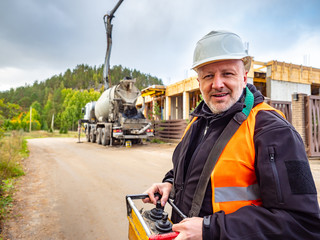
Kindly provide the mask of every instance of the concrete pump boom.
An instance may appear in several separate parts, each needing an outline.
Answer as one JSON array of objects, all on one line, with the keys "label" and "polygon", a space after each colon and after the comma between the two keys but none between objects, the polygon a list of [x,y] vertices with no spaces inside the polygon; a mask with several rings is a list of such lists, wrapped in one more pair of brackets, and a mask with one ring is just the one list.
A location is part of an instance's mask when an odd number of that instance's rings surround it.
[{"label": "concrete pump boom", "polygon": [[104,66],[103,73],[103,77],[105,84],[105,90],[109,88],[111,85],[110,78],[109,73],[110,75],[110,58],[112,42],[112,30],[113,26],[111,23],[112,19],[114,18],[114,14],[119,7],[123,1],[124,0],[119,0],[115,7],[114,7],[110,13],[104,15],[104,18],[103,16],[106,31],[107,41],[107,48],[106,53]]}]

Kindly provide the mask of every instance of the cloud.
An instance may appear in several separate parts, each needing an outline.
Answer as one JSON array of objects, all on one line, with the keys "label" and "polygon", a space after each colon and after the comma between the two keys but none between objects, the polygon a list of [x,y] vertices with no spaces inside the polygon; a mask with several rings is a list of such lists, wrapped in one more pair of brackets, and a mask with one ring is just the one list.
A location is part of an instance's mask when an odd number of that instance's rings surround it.
[{"label": "cloud", "polygon": [[[0,68],[0,80],[1,84],[0,86],[0,90],[8,90],[12,88],[16,88],[22,86],[31,85],[36,81],[38,81],[49,78],[57,73],[57,71],[52,69],[44,68],[29,69],[27,70],[19,68],[7,67],[3,67],[5,68]],[[35,79],[35,77],[36,76],[39,78]]]},{"label": "cloud", "polygon": [[258,57],[263,58],[262,61],[268,61],[273,60],[282,61],[295,64],[315,67],[316,68],[320,68],[320,44],[319,46],[320,38],[320,32],[309,32],[301,35],[291,43],[289,48],[285,48],[284,50],[280,51],[276,49],[271,49],[267,51],[263,51],[259,53],[259,54],[255,59]]},{"label": "cloud", "polygon": [[[280,1],[272,0],[263,2],[251,0],[244,1],[232,0],[225,1],[209,0],[190,1],[180,0],[163,0],[159,1],[141,0],[125,0],[116,12],[113,21],[113,42],[110,61],[111,66],[120,64],[127,67],[136,69],[162,78],[166,84],[181,80],[191,74],[190,68],[192,64],[193,49],[198,39],[212,30],[223,29],[233,31],[240,35],[245,42],[249,42],[250,46],[249,52],[258,60],[265,61],[280,59],[287,62],[296,61],[310,52],[310,63],[316,66],[320,62],[317,58],[320,17],[318,13],[320,6],[319,1],[313,0],[302,2],[295,0],[288,0]],[[0,1],[0,90],[8,89],[6,82],[15,80],[12,84],[22,81],[30,83],[50,77],[50,73],[56,74],[63,73],[68,68],[73,68],[78,64],[103,65],[106,48],[106,39],[103,16],[115,6],[118,0],[94,0],[90,1],[82,0],[46,0],[30,0],[26,1],[16,0]]]}]

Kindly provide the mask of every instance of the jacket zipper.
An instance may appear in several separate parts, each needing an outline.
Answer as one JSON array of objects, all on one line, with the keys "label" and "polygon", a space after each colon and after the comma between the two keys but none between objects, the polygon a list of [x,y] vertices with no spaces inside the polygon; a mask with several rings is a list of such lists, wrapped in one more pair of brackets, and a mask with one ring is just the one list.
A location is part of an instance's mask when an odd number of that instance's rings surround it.
[{"label": "jacket zipper", "polygon": [[207,124],[204,131],[203,138],[205,136],[209,127]]},{"label": "jacket zipper", "polygon": [[271,165],[276,186],[277,196],[279,203],[283,203],[282,193],[281,190],[279,176],[278,171],[276,166],[275,157],[274,147],[268,147],[269,157],[269,158]]}]

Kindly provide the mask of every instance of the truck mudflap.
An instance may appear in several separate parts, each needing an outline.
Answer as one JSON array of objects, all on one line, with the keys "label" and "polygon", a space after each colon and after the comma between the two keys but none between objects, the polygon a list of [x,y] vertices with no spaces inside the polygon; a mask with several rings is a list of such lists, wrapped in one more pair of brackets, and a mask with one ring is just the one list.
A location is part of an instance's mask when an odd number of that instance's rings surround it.
[{"label": "truck mudflap", "polygon": [[[134,204],[133,200],[146,198],[149,196],[146,194],[139,194],[135,195],[127,195],[126,198],[127,212],[127,216],[129,223],[128,240],[172,240],[176,238],[179,233],[172,231],[172,223],[167,214],[161,206],[160,201],[158,201],[157,206],[151,210],[147,210],[143,211],[143,208],[139,211]],[[168,202],[172,207],[174,211],[178,211],[179,214],[181,214],[184,219],[185,217],[178,208],[174,204],[171,198]]]}]

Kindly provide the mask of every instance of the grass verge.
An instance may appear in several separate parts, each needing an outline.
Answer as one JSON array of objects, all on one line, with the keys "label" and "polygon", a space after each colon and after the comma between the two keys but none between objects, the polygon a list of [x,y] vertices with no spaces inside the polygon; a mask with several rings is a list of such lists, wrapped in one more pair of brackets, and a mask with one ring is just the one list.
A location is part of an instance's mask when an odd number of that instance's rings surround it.
[{"label": "grass verge", "polygon": [[23,166],[22,168],[21,162],[24,158],[28,157],[29,152],[27,148],[27,141],[23,137],[23,133],[21,132],[14,131],[9,134],[5,134],[5,136],[0,139],[0,192],[0,221],[2,226],[8,214],[12,205],[12,197],[14,190],[14,182],[16,178],[24,175]]},{"label": "grass verge", "polygon": [[[59,131],[50,132],[41,130],[41,131],[24,132],[24,138],[26,139],[39,138],[56,137],[63,137],[78,138],[78,132],[76,131],[69,131],[69,132],[65,134],[59,133]],[[81,133],[81,137],[83,137],[85,136],[84,133]]]}]

